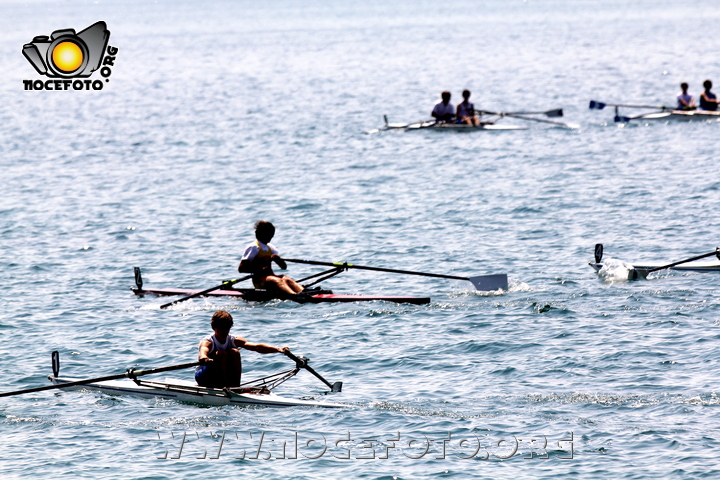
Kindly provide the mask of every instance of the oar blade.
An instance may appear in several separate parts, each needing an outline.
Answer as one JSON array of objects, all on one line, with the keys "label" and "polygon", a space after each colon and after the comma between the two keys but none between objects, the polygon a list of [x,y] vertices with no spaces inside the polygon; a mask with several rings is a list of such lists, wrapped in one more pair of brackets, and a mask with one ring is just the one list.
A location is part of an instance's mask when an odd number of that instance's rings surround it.
[{"label": "oar blade", "polygon": [[483,291],[508,290],[508,279],[507,274],[496,274],[490,275],[471,277],[467,278],[475,287],[479,291]]},{"label": "oar blade", "polygon": [[554,109],[556,110],[552,110],[545,112],[545,115],[550,118],[563,117],[563,110],[561,109]]},{"label": "oar blade", "polygon": [[628,275],[628,279],[631,280],[643,280],[647,279],[649,272],[647,269],[642,269],[634,268],[634,267],[629,270]]},{"label": "oar blade", "polygon": [[336,393],[341,392],[342,390],[342,388],[343,382],[337,381],[338,382],[334,382],[331,387],[331,392]]},{"label": "oar blade", "polygon": [[595,263],[599,263],[602,261],[603,255],[603,244],[596,244],[595,247],[594,255]]},{"label": "oar blade", "polygon": [[605,108],[606,104],[606,103],[594,101],[595,100],[591,100],[589,104],[589,109],[596,109],[601,110]]}]

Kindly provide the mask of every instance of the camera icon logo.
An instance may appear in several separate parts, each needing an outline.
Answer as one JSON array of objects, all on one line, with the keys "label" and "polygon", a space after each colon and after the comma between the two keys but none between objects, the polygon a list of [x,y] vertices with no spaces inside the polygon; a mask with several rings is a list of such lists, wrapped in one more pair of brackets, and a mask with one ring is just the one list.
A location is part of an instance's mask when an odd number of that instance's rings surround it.
[{"label": "camera icon logo", "polygon": [[88,77],[100,67],[105,49],[108,44],[110,34],[104,21],[99,21],[77,34],[74,29],[64,29],[53,31],[50,37],[46,36],[37,36],[29,43],[24,45],[22,52],[38,73],[54,78],[65,78]]}]

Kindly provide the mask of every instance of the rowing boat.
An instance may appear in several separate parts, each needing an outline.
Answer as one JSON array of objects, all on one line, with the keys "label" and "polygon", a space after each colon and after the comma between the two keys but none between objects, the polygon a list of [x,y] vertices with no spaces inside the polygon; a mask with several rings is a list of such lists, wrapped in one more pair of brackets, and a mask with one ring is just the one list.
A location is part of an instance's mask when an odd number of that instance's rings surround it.
[{"label": "rowing boat", "polygon": [[564,128],[575,129],[580,125],[535,118],[531,115],[543,115],[552,118],[563,116],[563,112],[561,108],[544,111],[524,112],[497,112],[482,110],[475,110],[478,122],[476,125],[451,121],[426,120],[408,124],[389,123],[386,114],[384,118],[384,126],[366,133],[375,133],[381,131],[395,130],[410,131],[425,130],[448,131],[460,131],[467,132],[484,130],[493,131],[525,130],[529,127],[518,125],[505,125],[495,123],[501,119],[507,117],[527,121],[556,125]]},{"label": "rowing boat", "polygon": [[682,121],[686,122],[697,121],[709,122],[720,121],[720,112],[716,111],[686,110],[673,110],[662,112],[653,112],[641,114],[629,117],[621,116],[616,113],[615,118],[615,122],[622,123],[627,123],[634,120],[655,120]]},{"label": "rowing boat", "polygon": [[[720,263],[716,262],[699,263],[687,265],[679,265],[668,268],[672,270],[690,272],[701,272],[706,273],[711,272],[720,273]],[[661,263],[643,263],[637,264],[633,263],[632,266],[635,270],[646,271],[658,268],[664,265]],[[589,262],[589,266],[593,268],[598,273],[603,267],[605,263],[599,263]]]},{"label": "rowing boat", "polygon": [[[250,302],[265,302],[277,299],[298,301],[298,298],[267,290],[250,288],[235,288],[231,286],[235,281],[224,282],[224,287],[203,290],[179,288],[143,288],[143,282],[140,267],[134,267],[136,287],[131,287],[132,292],[141,297],[146,295],[165,296],[184,296],[189,299],[197,296],[220,297],[231,297],[241,299]],[[382,301],[420,305],[430,303],[430,297],[393,296],[379,295],[343,295],[335,294],[331,291],[316,287],[307,289],[302,298],[302,303],[342,303],[355,302]],[[322,277],[307,285],[308,288],[324,280],[341,273],[343,269],[335,266],[333,269],[301,279],[303,281],[313,278]]]},{"label": "rowing boat", "polygon": [[[716,251],[696,257],[671,264],[655,263],[651,262],[647,263],[629,264],[624,264],[630,269],[636,271],[642,278],[646,278],[649,272],[667,269],[685,272],[716,273],[720,273],[720,262],[696,262],[696,260],[708,257],[714,255],[720,259],[720,254]],[[589,262],[589,266],[597,272],[601,271],[606,264],[602,262],[603,252],[604,249],[602,244],[596,244],[594,255],[595,262]],[[635,273],[632,278],[636,278]]]},{"label": "rowing boat", "polygon": [[[271,391],[267,392],[260,390],[252,392],[243,392],[244,389],[223,389],[203,387],[189,381],[168,378],[163,382],[140,380],[112,380],[67,387],[66,390],[87,390],[115,396],[124,395],[165,400],[173,400],[185,403],[213,406],[226,406],[230,405],[272,407],[289,407],[302,406],[332,408],[342,408],[348,406],[342,404],[289,398],[280,396]],[[53,384],[60,385],[76,381],[79,379],[49,376],[47,377]]]},{"label": "rowing boat", "polygon": [[459,124],[450,122],[426,121],[422,121],[410,124],[394,124],[388,123],[381,130],[403,130],[407,131],[424,130],[447,131],[457,131],[468,132],[486,130],[491,131],[526,130],[529,128],[525,126],[497,124],[493,122],[484,122],[474,125],[463,123]]},{"label": "rowing boat", "polygon": [[[373,301],[384,301],[396,303],[405,303],[419,305],[431,303],[429,297],[394,296],[372,295],[352,295],[334,294],[329,290],[319,290],[326,293],[318,293],[306,296],[306,303],[339,303]],[[277,293],[259,289],[236,289],[220,289],[205,293],[203,296],[214,297],[232,297],[251,302],[265,302],[277,299],[286,299]],[[165,296],[194,295],[202,290],[177,288],[173,289],[154,289],[131,287],[132,291],[137,295],[141,297],[145,295]]]},{"label": "rowing boat", "polygon": [[[615,112],[614,121],[617,123],[627,123],[636,120],[655,120],[678,121],[690,122],[694,121],[711,122],[720,121],[720,111],[692,110],[679,110],[672,107],[645,105],[608,104],[591,100],[589,108],[601,110],[608,106],[614,107]],[[622,106],[623,108],[654,109],[655,111],[629,116],[620,115],[619,110]]]},{"label": "rowing boat", "polygon": [[215,406],[235,405],[269,407],[290,407],[299,406],[333,408],[344,408],[350,405],[320,401],[288,398],[277,395],[272,390],[294,376],[302,369],[307,370],[328,386],[331,392],[342,392],[342,382],[330,383],[308,365],[310,359],[296,356],[287,350],[284,354],[295,362],[296,367],[243,383],[233,388],[213,388],[200,386],[194,382],[178,379],[167,379],[163,382],[143,380],[138,377],[157,373],[194,367],[201,364],[197,362],[146,370],[129,369],[123,374],[87,379],[64,378],[59,376],[60,366],[59,352],[52,351],[52,374],[47,377],[53,385],[12,392],[4,393],[0,396],[8,396],[59,388],[66,390],[88,390],[110,395],[128,395],[146,398],[169,400],[202,405]]}]

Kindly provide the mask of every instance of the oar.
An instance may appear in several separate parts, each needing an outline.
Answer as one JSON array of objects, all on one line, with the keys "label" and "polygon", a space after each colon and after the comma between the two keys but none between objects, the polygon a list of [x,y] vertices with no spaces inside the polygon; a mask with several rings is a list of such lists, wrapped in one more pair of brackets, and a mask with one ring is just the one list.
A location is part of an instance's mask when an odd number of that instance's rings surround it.
[{"label": "oar", "polygon": [[[387,115],[383,115],[384,123],[383,130],[400,129],[405,129],[412,126],[419,125],[418,127],[412,127],[415,128],[426,128],[433,125],[438,122],[435,120],[420,120],[420,121],[408,124],[388,123]],[[374,133],[374,131],[371,131],[367,133]],[[429,125],[424,125],[427,123]]]},{"label": "oar", "polygon": [[[715,255],[720,261],[720,246],[715,251],[711,252],[687,259],[676,262],[666,265],[650,269],[644,270],[633,269],[637,274],[643,278],[646,278],[648,274],[657,271],[673,267],[682,264],[687,263],[704,258],[709,257]],[[630,278],[638,278],[634,276]]]},{"label": "oar", "polygon": [[336,263],[297,259],[283,259],[287,262],[299,263],[315,265],[340,267],[383,272],[413,275],[470,281],[478,291],[490,291],[499,289],[508,290],[508,282],[506,274],[501,274],[470,277],[466,277],[401,270],[376,267],[363,266],[345,263]]},{"label": "oar", "polygon": [[536,118],[527,117],[511,113],[484,111],[477,110],[480,113],[492,115],[496,115],[502,117],[508,117],[520,119],[528,121],[532,121],[551,124],[560,126],[571,129],[576,129],[581,127],[577,124],[570,124],[566,123],[547,120]]},{"label": "oar", "polygon": [[165,304],[160,306],[161,309],[164,309],[181,302],[204,295],[215,290],[220,289],[224,287],[230,287],[239,282],[252,278],[252,275],[248,275],[237,279],[234,279],[225,281],[219,285],[201,291]]},{"label": "oar", "polygon": [[308,359],[303,357],[298,357],[293,354],[289,351],[285,351],[285,355],[295,361],[298,368],[303,368],[315,376],[330,388],[332,392],[340,392],[342,388],[342,382],[336,382],[332,384],[330,383],[308,365]]},{"label": "oar", "polygon": [[515,115],[544,115],[550,118],[559,117],[563,117],[563,109],[553,109],[553,110],[534,112],[510,112],[506,113],[506,115],[510,114]]},{"label": "oar", "polygon": [[595,101],[591,100],[589,104],[589,109],[596,109],[601,110],[608,106],[613,107],[636,108],[649,108],[663,110],[672,110],[675,108],[665,106],[645,105],[621,104],[613,104]]},{"label": "oar", "polygon": [[[170,366],[144,370],[139,370],[129,369],[126,373],[76,381],[33,388],[9,392],[0,393],[0,397],[10,396],[36,392],[47,390],[77,386],[93,383],[126,378],[135,378],[141,376],[188,368],[200,365],[200,361]],[[53,352],[53,365],[55,365],[57,352]]]}]

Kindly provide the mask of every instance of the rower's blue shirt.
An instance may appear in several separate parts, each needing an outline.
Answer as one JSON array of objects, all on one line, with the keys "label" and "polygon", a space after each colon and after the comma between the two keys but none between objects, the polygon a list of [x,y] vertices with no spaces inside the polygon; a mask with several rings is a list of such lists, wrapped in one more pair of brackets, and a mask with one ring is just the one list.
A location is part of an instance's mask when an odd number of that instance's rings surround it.
[{"label": "rower's blue shirt", "polygon": [[705,94],[700,96],[700,109],[704,110],[713,111],[717,111],[717,102],[708,102],[704,99],[706,95],[709,100],[716,100],[716,94],[709,92],[702,92]]}]

